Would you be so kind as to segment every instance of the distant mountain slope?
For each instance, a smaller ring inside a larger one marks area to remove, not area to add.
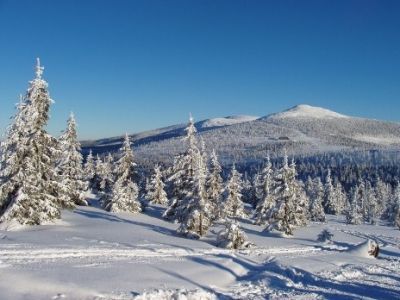
[[[199,128],[209,128],[227,126],[238,124],[246,122],[253,121],[259,118],[259,117],[243,115],[238,115],[240,116],[231,116],[220,118],[215,118],[202,121],[198,122],[197,124]]]
[[[283,112],[269,115],[261,118],[249,116],[242,116],[210,119],[195,123],[200,135],[205,142],[208,149],[215,149],[219,154],[223,163],[259,161],[269,152],[274,153],[282,153],[284,147],[291,154],[310,154],[325,151],[372,149],[400,149],[400,124],[398,123],[346,116],[326,109],[307,105],[299,105]],[[164,128],[132,135],[138,161],[145,164],[151,164],[158,161],[171,162],[174,155],[184,150],[182,138],[186,124],[181,124]],[[90,148],[96,153],[112,152],[120,148],[122,137],[106,139],[83,143],[83,149],[87,152]]]

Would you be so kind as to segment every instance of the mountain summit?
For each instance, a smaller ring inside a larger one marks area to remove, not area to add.
[[[302,104],[293,107],[289,109],[282,112],[271,114],[264,118],[267,119],[273,119],[296,118],[309,118],[320,119],[325,118],[323,119],[330,118],[349,118],[349,117],[324,108],[311,106],[306,104]]]

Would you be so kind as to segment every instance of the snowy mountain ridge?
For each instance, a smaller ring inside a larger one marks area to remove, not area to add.
[[[259,161],[269,152],[279,154],[286,148],[291,155],[302,154],[310,155],[323,152],[335,152],[345,150],[357,151],[386,149],[398,151],[400,147],[400,123],[347,116],[322,108],[303,104],[279,113],[269,115],[259,118],[251,116],[236,116],[210,119],[194,123],[200,135],[208,148],[215,149],[221,158],[222,163]],[[183,150],[182,138],[185,134],[185,124],[177,125],[136,134],[131,136],[138,159],[146,163],[161,162],[171,162],[174,156]],[[113,138],[81,143],[85,154],[91,149],[94,153],[103,154],[117,151],[122,143],[122,136]]]
[[[199,125],[198,127],[204,128],[208,128],[226,126],[242,123],[247,122],[253,121],[259,118],[260,117],[255,116],[241,115],[234,115],[236,116],[231,116],[215,118],[205,120],[198,123]]]

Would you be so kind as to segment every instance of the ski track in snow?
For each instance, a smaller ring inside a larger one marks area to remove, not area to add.
[[[70,248],[59,246],[60,247],[44,248],[28,245],[12,244],[0,245],[0,261],[3,266],[24,265],[29,264],[49,262],[57,263],[59,261],[65,264],[66,260],[79,262],[83,261],[88,262],[96,261],[100,263],[105,262],[125,260],[132,262],[142,261],[146,259],[150,259],[154,261],[158,259],[165,260],[165,259],[178,260],[186,257],[205,256],[213,256],[222,254],[229,255],[233,255],[232,251],[218,248],[212,249],[199,249],[191,250],[175,248],[154,248],[150,249],[132,248],[100,247]],[[301,248],[256,248],[249,250],[236,251],[235,255],[251,256],[258,255],[289,256],[297,256],[312,255],[322,250],[314,247],[303,247]]]

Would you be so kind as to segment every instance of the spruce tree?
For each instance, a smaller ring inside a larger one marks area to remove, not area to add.
[[[212,219],[217,220],[222,217],[223,207],[223,181],[221,175],[222,169],[218,160],[218,157],[214,149],[211,154],[210,165],[210,172],[209,172],[206,184],[207,194],[211,206],[212,212]]]
[[[295,226],[302,226],[306,224],[306,199],[305,195],[301,189],[299,183],[296,179],[296,173],[294,161],[293,160],[291,166],[288,165],[288,158],[285,152],[282,168],[280,168],[275,177],[274,192],[276,199],[273,206],[271,208],[268,213],[268,225],[266,228],[267,231],[276,230],[280,231],[287,235],[292,235]]]
[[[231,249],[244,249],[253,246],[253,244],[249,242],[245,233],[241,229],[238,222],[236,220],[228,218],[225,222],[225,229],[220,232],[217,237],[217,246],[222,248]]]
[[[113,169],[114,159],[110,152],[106,157],[105,157],[103,162],[99,173],[100,179],[100,191],[103,193],[109,193],[111,190],[114,182]]]
[[[212,208],[208,198],[205,185],[206,181],[206,169],[205,164],[200,161],[194,177],[194,190],[185,197],[182,207],[184,207],[181,217],[180,225],[178,229],[178,232],[190,238],[200,238],[206,234],[212,222]],[[202,156],[197,157],[202,160]]]
[[[378,203],[376,197],[375,189],[374,189],[369,181],[367,181],[364,186],[364,189],[362,202],[362,206],[361,208],[364,219],[364,221],[370,224],[376,224],[378,211]]]
[[[174,161],[173,172],[169,179],[173,186],[173,191],[172,200],[168,208],[164,213],[163,217],[168,220],[182,223],[186,212],[186,206],[195,188],[195,184],[194,177],[201,161],[201,153],[197,146],[196,133],[197,131],[194,125],[194,119],[190,115],[189,123],[185,130],[186,131],[186,135],[184,139],[187,145],[187,150],[182,154],[176,157]]]
[[[135,173],[135,165],[133,152],[132,150],[129,136],[126,134],[123,145],[120,150],[121,156],[116,165],[115,172],[115,182],[110,197],[105,200],[104,206],[107,211],[114,212],[127,212],[136,213],[141,211],[141,205],[138,199],[138,186],[133,180]]]
[[[357,225],[362,223],[362,215],[360,207],[361,190],[359,186],[359,185],[356,184],[352,189],[351,194],[351,201],[348,201],[346,212],[346,222],[349,224]]]
[[[388,219],[391,224],[400,228],[400,185],[398,181],[393,191],[392,202],[390,209],[388,213]]]
[[[37,58],[36,77],[30,83],[27,92],[19,106],[12,124],[9,129],[3,146],[0,176],[1,180],[0,193],[0,223],[14,220],[22,224],[37,225],[60,217],[60,206],[58,202],[58,198],[61,192],[58,175],[56,171],[56,159],[60,155],[57,140],[48,134],[45,129],[49,118],[49,111],[52,101],[49,95],[47,82],[42,79],[43,68]]]
[[[59,139],[61,154],[60,161],[58,167],[61,177],[61,183],[64,192],[62,193],[61,202],[63,207],[71,208],[77,205],[88,205],[88,204],[85,198],[85,194],[88,187],[84,174],[82,164],[82,160],[81,147],[77,137],[76,122],[73,114],[71,113],[67,123],[67,128]]]
[[[153,174],[151,179],[146,186],[147,192],[146,198],[151,202],[155,204],[167,205],[168,204],[168,200],[167,195],[164,189],[165,185],[163,181],[162,174],[160,166],[156,165],[154,169],[154,174]]]
[[[263,225],[267,223],[268,217],[268,213],[273,206],[275,201],[273,193],[273,174],[272,165],[268,154],[265,165],[261,172],[258,176],[256,181],[257,183],[256,189],[256,193],[258,201],[256,208],[255,217],[255,223],[258,225]]]
[[[338,196],[334,187],[332,183],[331,172],[330,168],[328,171],[325,182],[324,189],[325,189],[324,194],[323,205],[324,203],[325,211],[329,214],[334,214],[334,215],[338,214],[339,210]]]
[[[96,158],[94,161],[94,175],[92,181],[92,187],[94,191],[98,193],[101,192],[101,183],[104,172],[105,172],[104,167],[104,163],[99,154],[98,155],[97,153]]]
[[[223,213],[224,217],[236,218],[241,217],[245,217],[246,215],[244,208],[244,204],[242,200],[242,195],[241,193],[242,189],[242,185],[241,174],[236,170],[235,165],[233,165],[231,171],[225,190],[226,190],[226,198],[224,202],[224,209]]]
[[[326,218],[322,203],[323,203],[324,193],[324,187],[319,177],[314,180],[313,185],[314,190],[312,196],[310,200],[310,219],[313,221],[321,222],[325,222]]]
[[[339,214],[343,214],[344,211],[346,206],[347,200],[347,193],[345,192],[341,183],[337,181],[334,186],[337,199],[337,213]]]
[[[88,155],[87,155],[85,164],[84,165],[84,172],[86,181],[89,183],[89,186],[92,190],[93,186],[93,181],[96,174],[96,170],[95,163],[93,155],[92,150],[90,150]]]

